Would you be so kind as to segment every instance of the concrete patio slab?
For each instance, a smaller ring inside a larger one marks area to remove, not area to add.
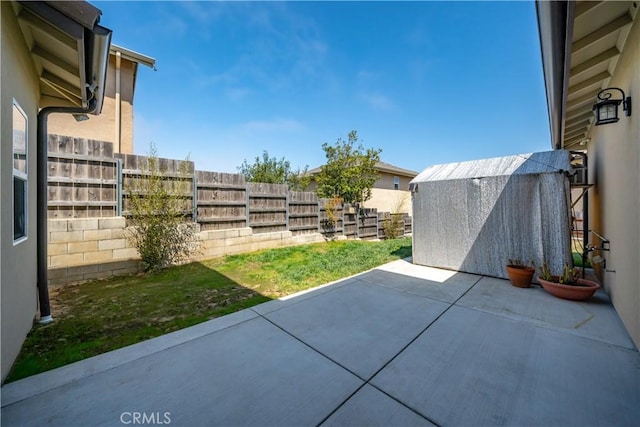
[[[314,425],[505,425],[530,426],[640,425],[640,357],[604,293],[583,304],[549,297],[541,288],[515,289],[507,281],[411,265],[405,261],[392,263],[345,280],[265,304],[23,380],[2,386],[2,425],[53,426],[142,424],[169,424],[177,426]]]
[[[267,318],[294,336],[362,378],[367,379],[380,369],[420,333],[447,308],[448,304],[426,298],[418,297],[367,282],[358,280],[348,285],[292,306],[267,314]]]
[[[172,425],[196,426],[213,425],[317,425],[362,385],[362,381],[274,326],[262,318],[256,318],[120,366],[115,369],[96,374],[15,403],[2,407],[2,425],[13,426],[42,425],[45,420],[51,425],[68,426],[82,425],[86,426],[131,424],[133,413],[153,414],[164,420],[167,415]]]
[[[425,427],[436,426],[424,418],[378,390],[370,385],[366,385],[360,390],[333,414],[321,425],[326,427],[333,426],[378,426],[382,427],[397,426],[409,427],[410,426],[420,426]]]
[[[445,270],[440,270],[427,267],[418,275],[415,269],[401,268],[404,264],[395,264],[388,268],[382,268],[373,270],[363,275],[361,279],[387,287],[409,293],[417,296],[426,297],[442,301],[451,303],[457,300],[475,284],[482,276]]]
[[[540,287],[535,285],[530,288],[518,288],[511,286],[509,282],[501,279],[483,277],[475,286],[455,304],[468,307],[518,320],[530,321],[538,325],[562,330],[568,333],[596,340],[634,350],[635,345],[624,328],[622,322],[612,306],[608,296],[603,291],[599,291],[589,300],[582,302],[563,300],[550,295]]]
[[[303,302],[307,300],[324,294],[328,292],[332,292],[344,286],[354,283],[358,279],[354,278],[349,278],[333,282],[326,284],[277,299],[260,304],[251,308],[251,310],[258,314],[262,315]]]
[[[640,425],[640,360],[637,352],[521,321],[462,307],[453,306],[406,350],[395,359],[370,382],[374,385],[439,425],[519,425],[570,426],[601,425],[624,426]]]
[[[243,310],[238,312],[151,339],[138,344],[132,345],[87,359],[6,385],[2,387],[2,406],[7,405],[64,385],[80,379],[113,369],[131,362],[184,343],[219,331],[257,317],[256,313],[250,310]]]

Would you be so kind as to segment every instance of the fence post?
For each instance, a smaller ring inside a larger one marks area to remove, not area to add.
[[[122,163],[122,159],[118,158],[116,164],[116,178],[117,182],[116,187],[116,203],[117,201],[116,210],[116,216],[122,216],[123,206],[123,176],[122,169],[123,171]]]
[[[286,217],[286,231],[290,231],[290,207],[289,202],[290,204],[289,188],[287,188],[287,192],[285,197],[286,213],[285,211]]]
[[[192,177],[193,186],[193,190],[192,207],[193,211],[192,215],[192,219],[194,223],[197,223],[197,205],[198,199],[197,180],[197,176],[194,169],[193,179]]]
[[[250,227],[250,199],[249,188],[249,184],[245,184],[245,202],[246,222],[246,227]]]

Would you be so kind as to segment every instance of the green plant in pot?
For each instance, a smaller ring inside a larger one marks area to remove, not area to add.
[[[539,268],[539,273],[538,280],[544,289],[552,295],[560,298],[579,301],[589,299],[600,287],[598,283],[588,280],[580,278],[580,270],[576,268],[571,268],[565,263],[562,273],[557,275],[552,274],[551,269],[545,260]]]
[[[523,264],[520,259],[509,259],[509,262],[506,267],[508,276],[510,281],[513,286],[521,288],[529,288],[532,280],[535,273],[535,264],[531,261],[531,266]]]

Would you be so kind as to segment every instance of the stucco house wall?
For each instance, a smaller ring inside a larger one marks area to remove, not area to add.
[[[2,337],[1,356],[1,371],[2,381],[6,377],[26,335],[30,329],[37,311],[36,265],[36,144],[37,117],[39,96],[39,84],[27,46],[23,38],[10,2],[4,2],[0,3],[1,13],[1,97],[1,113],[0,126],[1,130],[0,171],[3,190],[0,197],[0,266],[1,333]],[[13,232],[13,105],[14,99],[27,116],[27,238],[14,244]]]
[[[369,208],[375,208],[380,212],[403,213],[412,213],[411,195],[409,191],[409,183],[418,173],[406,170],[405,173],[393,173],[378,169],[379,178],[375,182],[372,189],[372,195],[370,199],[364,203],[364,207]],[[310,184],[305,191],[316,191],[317,187],[315,180],[313,178]],[[397,191],[395,188],[395,179],[397,176],[399,183]],[[320,168],[316,168],[309,172],[313,174],[319,172]],[[393,167],[392,165],[384,164],[384,165]],[[405,174],[411,173],[410,177]]]
[[[364,203],[365,208],[375,208],[379,211],[397,213],[412,213],[411,195],[408,190],[410,182],[412,178],[404,176],[396,175],[384,172],[380,172],[380,177],[374,184],[372,191],[372,198]],[[394,186],[394,177],[399,177],[399,185],[397,191]]]
[[[599,268],[598,273],[615,307],[636,345],[640,347],[640,161],[640,108],[635,107],[640,101],[640,26],[636,19],[627,40],[627,44],[621,55],[608,87],[619,87],[632,98],[633,108],[631,117],[625,116],[620,107],[620,121],[616,123],[592,127],[591,139],[587,147],[589,156],[589,181],[595,185],[589,192],[590,211],[590,228],[611,240],[610,251],[602,254],[606,259],[606,268]],[[599,241],[595,238],[594,243],[598,245]]]

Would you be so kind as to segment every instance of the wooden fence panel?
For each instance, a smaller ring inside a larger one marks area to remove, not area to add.
[[[283,184],[253,183],[248,183],[247,187],[249,191],[249,225],[253,230],[254,234],[281,231],[287,231],[288,186]]]
[[[290,230],[293,235],[319,232],[328,237],[342,236],[366,239],[384,238],[383,223],[391,214],[365,208],[360,214],[350,205],[338,205],[334,210],[335,221],[331,221],[327,212],[328,199],[319,199],[316,193],[289,191],[287,185],[258,183],[247,183],[242,174],[195,171],[193,162],[159,158],[158,164],[163,176],[163,185],[168,192],[179,193],[183,202],[182,213],[195,219],[200,225],[201,230],[211,230],[252,227],[254,233],[260,233]],[[112,143],[55,135],[48,135],[49,160],[48,165],[48,218],[73,218],[114,217],[120,213],[127,216],[131,191],[143,191],[148,178],[148,157],[128,154],[114,154]],[[401,214],[404,234],[411,233],[412,219],[408,214]]]
[[[378,216],[377,209],[373,208],[365,208],[361,209],[358,217],[358,237],[365,240],[378,239]]]
[[[343,235],[344,229],[344,221],[343,216],[344,210],[342,205],[338,206],[334,211],[335,221],[331,221],[327,212],[327,205],[330,199],[319,199],[319,214],[320,232],[327,237],[331,238]]]
[[[407,234],[411,234],[412,232],[412,218],[408,213],[404,213],[403,215],[404,225],[405,226],[404,231],[405,235]]]
[[[343,234],[349,239],[354,239],[358,237],[358,219],[357,208],[349,204],[343,204]]]
[[[194,163],[190,161],[185,161],[162,158],[158,158],[158,167],[162,176],[162,186],[168,192],[177,195],[182,200],[181,207],[181,213],[186,216],[193,214],[194,176]],[[146,189],[150,178],[149,167],[149,157],[129,154],[116,154],[116,157],[122,159],[122,216],[130,216],[130,195],[133,190],[144,197]]]
[[[313,192],[309,192],[289,191],[289,198],[288,212],[289,222],[289,229],[293,235],[314,233],[319,231],[319,204],[317,194]]]
[[[197,193],[197,221],[201,226],[201,230],[214,230],[247,227],[247,206],[248,192],[244,176],[240,174],[221,173],[202,171],[196,171]]]
[[[48,192],[48,218],[76,218],[111,217],[117,215],[117,200],[116,196],[117,180],[117,160],[113,158],[113,149],[111,143],[49,134],[47,142],[48,148],[48,166],[47,170]]]

